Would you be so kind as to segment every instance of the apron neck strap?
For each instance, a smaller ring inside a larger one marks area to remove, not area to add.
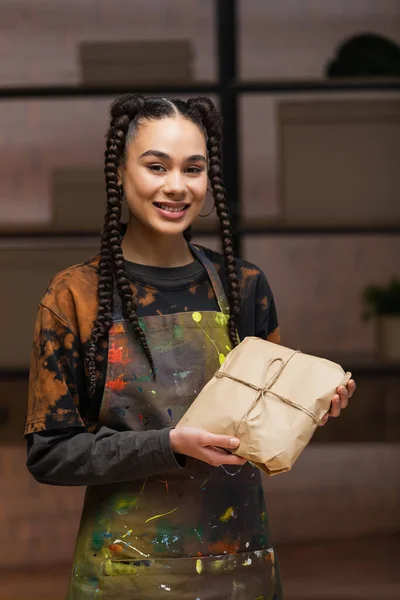
[[[213,262],[208,258],[203,249],[190,243],[189,248],[193,254],[205,268],[211,283],[217,302],[222,313],[229,316],[229,304],[221,281]],[[113,316],[114,320],[123,320],[122,303],[118,291],[114,288],[114,303]]]
[[[197,259],[199,260],[206,270],[215,294],[220,310],[224,314],[229,315],[229,305],[221,280],[213,263],[207,256],[203,249],[190,243],[189,248]]]

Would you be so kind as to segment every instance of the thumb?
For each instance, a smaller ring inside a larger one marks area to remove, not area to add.
[[[238,438],[224,435],[220,435],[214,434],[209,433],[205,441],[207,445],[218,447],[230,450],[233,450],[238,448],[240,444],[240,440]]]

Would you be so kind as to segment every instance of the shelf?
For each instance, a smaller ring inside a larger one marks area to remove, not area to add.
[[[80,84],[64,86],[59,84],[49,85],[5,87],[0,88],[0,99],[30,99],[102,97],[115,96],[127,93],[135,93],[147,95],[184,94],[221,94],[221,88],[218,82],[207,81],[189,84],[175,84],[149,85],[129,83],[125,85],[88,85]],[[325,79],[307,80],[274,80],[234,81],[227,85],[228,89],[237,94],[269,94],[351,92],[379,91],[384,92],[400,92],[400,78],[386,79],[379,78],[373,79],[368,78],[346,79],[329,80]]]
[[[250,219],[242,221],[236,231],[241,235],[259,236],[264,235],[340,235],[400,235],[400,223],[388,225],[383,224],[365,225],[343,225],[335,224],[331,225],[321,224],[286,224],[263,219]],[[81,239],[85,238],[96,239],[100,237],[100,232],[92,230],[71,231],[56,230],[49,225],[34,227],[30,226],[22,227],[12,227],[0,228],[0,239],[16,240],[27,239]],[[219,234],[219,226],[217,222],[209,225],[198,224],[193,228],[194,234],[204,236],[213,236]]]

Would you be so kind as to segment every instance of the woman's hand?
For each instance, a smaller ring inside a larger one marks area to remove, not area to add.
[[[171,447],[174,453],[186,455],[204,462],[216,467],[223,465],[242,465],[246,463],[246,459],[241,458],[233,454],[228,454],[240,446],[240,442],[237,438],[228,436],[209,433],[201,429],[190,427],[183,427],[179,429],[172,429],[170,433],[170,441]]]
[[[349,399],[353,396],[356,388],[356,384],[354,380],[350,379],[346,387],[344,386],[339,386],[336,391],[337,393],[333,396],[330,410],[321,420],[320,426],[325,425],[330,417],[339,417],[341,410],[347,407]]]

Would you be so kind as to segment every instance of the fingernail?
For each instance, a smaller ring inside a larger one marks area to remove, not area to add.
[[[231,448],[235,448],[239,446],[240,442],[239,440],[235,438],[231,438],[230,441],[230,446]]]

